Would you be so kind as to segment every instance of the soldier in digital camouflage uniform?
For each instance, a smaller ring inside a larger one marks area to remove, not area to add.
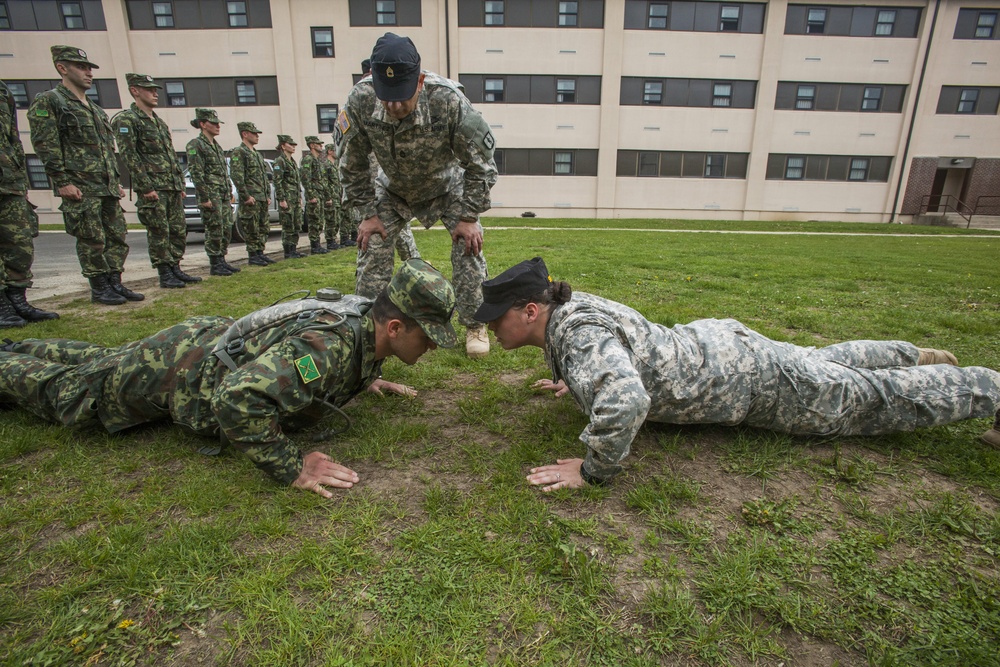
[[[922,349],[903,341],[850,341],[818,349],[772,341],[735,320],[701,320],[670,328],[650,322],[630,307],[592,295],[573,291],[565,282],[553,283],[541,257],[519,264],[483,285],[484,302],[475,317],[488,324],[505,350],[530,345],[542,348],[554,379],[537,382],[536,387],[555,391],[557,396],[569,392],[591,420],[579,437],[588,447],[586,459],[571,459],[533,469],[527,480],[548,490],[604,483],[618,472],[643,421],[679,424],[739,424],[803,436],[823,437],[886,434],[994,415],[1000,405],[1000,373],[983,367],[957,368],[955,357],[946,351]]]
[[[440,219],[452,235],[453,280],[458,297],[459,321],[467,327],[466,352],[471,358],[483,357],[490,351],[487,330],[472,317],[481,300],[481,284],[487,275],[486,261],[482,254],[483,232],[478,215],[490,208],[490,191],[498,175],[493,159],[494,139],[484,118],[474,110],[456,82],[420,69],[420,57],[410,39],[387,33],[377,41],[371,57],[372,77],[361,80],[353,89],[337,121],[336,132],[346,204],[360,224],[358,234],[357,293],[364,295],[376,293],[391,275],[395,239],[414,216],[428,228]],[[382,170],[374,187],[369,172],[369,155],[374,153]]]
[[[33,206],[27,199],[28,182],[25,156],[19,133],[15,100],[4,82],[0,80],[0,328],[21,327],[28,323],[58,318],[57,314],[36,308],[26,300],[26,291],[32,284],[31,268],[34,256],[33,239],[38,233],[38,219]]]
[[[237,368],[231,371],[211,350],[235,321],[222,317],[194,317],[140,341],[111,349],[72,340],[29,340],[7,344],[0,353],[0,402],[14,402],[40,418],[67,426],[99,423],[111,434],[144,423],[169,420],[196,433],[222,439],[247,455],[256,465],[279,482],[331,496],[324,486],[348,488],[359,480],[355,472],[333,463],[325,453],[313,452],[304,456],[285,431],[316,425],[334,405],[339,408],[364,389],[381,394],[382,389],[405,395],[414,395],[412,388],[379,380],[383,360],[392,355],[411,365],[427,350],[455,345],[455,333],[449,321],[455,304],[454,290],[439,272],[422,260],[405,263],[372,307],[355,323],[326,312],[309,320],[287,319],[246,338],[244,351],[231,357]]]
[[[61,209],[67,233],[77,238],[76,249],[83,275],[90,281],[92,302],[114,305],[143,300],[143,295],[126,288],[120,280],[129,248],[126,241],[127,228],[120,200],[125,194],[120,182],[112,129],[107,114],[86,96],[86,90],[92,87],[94,65],[83,50],[71,46],[57,45],[51,47],[52,59],[62,81],[58,88],[37,95],[28,112],[32,145],[53,185],[54,193],[62,199]]]
[[[191,276],[179,267],[186,248],[186,225],[183,206],[184,190],[183,174],[175,153],[168,125],[153,111],[158,104],[158,91],[162,88],[148,75],[127,72],[126,77],[129,91],[135,100],[130,107],[116,114],[111,120],[120,154],[131,175],[131,188],[139,195],[136,203],[138,219],[147,231],[148,252],[152,266],[158,270],[160,288],[183,288],[189,283],[201,282],[202,278]]]
[[[197,136],[189,141],[186,147],[189,174],[196,189],[196,196],[204,227],[204,247],[210,262],[210,274],[216,276],[229,276],[239,272],[238,268],[228,263],[226,257],[231,239],[233,222],[231,205],[232,189],[224,152],[216,139],[220,132],[221,121],[213,109],[195,108],[196,117],[189,122],[198,132]]]
[[[285,259],[306,257],[297,251],[299,232],[302,226],[301,183],[299,168],[294,158],[296,143],[291,136],[280,134],[278,138],[278,149],[280,154],[273,164],[272,168],[275,186],[275,197],[278,202],[282,233],[282,243]]]
[[[248,263],[253,266],[266,266],[276,262],[264,253],[270,228],[269,208],[270,204],[268,174],[268,168],[263,158],[255,147],[259,140],[260,131],[253,122],[239,122],[238,127],[242,142],[231,151],[229,165],[231,178],[237,190],[239,217],[248,254]]]
[[[305,216],[308,227],[308,234],[311,254],[325,254],[329,251],[320,244],[321,236],[326,227],[327,216],[333,213],[327,210],[327,176],[323,167],[323,144],[317,136],[312,135],[305,137],[309,152],[302,157],[300,169],[302,184],[305,190]]]
[[[342,246],[354,245],[350,238],[349,216],[344,215],[344,209],[342,205],[342,191],[339,173],[339,165],[336,155],[336,148],[334,144],[325,144],[325,158],[322,162],[322,170],[326,200],[326,224],[324,232],[327,241],[326,246],[328,250],[336,250]]]

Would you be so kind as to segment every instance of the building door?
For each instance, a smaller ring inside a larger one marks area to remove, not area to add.
[[[948,169],[939,168],[936,171],[932,185],[927,210],[929,212],[939,212],[940,203],[948,173]]]

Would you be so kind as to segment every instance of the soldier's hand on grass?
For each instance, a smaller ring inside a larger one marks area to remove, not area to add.
[[[577,458],[572,459],[557,459],[557,464],[532,468],[526,479],[531,485],[540,486],[543,492],[548,492],[558,489],[567,488],[580,488],[586,485],[581,475],[581,466],[584,460]]]
[[[317,493],[326,498],[330,498],[334,495],[324,487],[343,488],[350,488],[360,480],[357,473],[333,461],[326,454],[317,451],[304,455],[303,460],[303,467],[297,479],[293,482],[292,486]]]
[[[455,229],[452,233],[453,242],[457,243],[461,238],[465,243],[464,255],[472,255],[476,256],[480,255],[483,244],[483,236],[477,222],[473,222],[459,221]]]
[[[381,236],[384,241],[387,235],[384,225],[377,215],[363,221],[359,226],[357,234],[357,242],[361,252],[366,252],[368,248],[368,243],[371,236],[377,234]]]
[[[417,392],[411,387],[401,384],[386,381],[380,378],[374,381],[367,389],[367,391],[383,397],[383,391],[394,393],[407,397],[417,396]]]
[[[77,186],[70,184],[58,188],[57,192],[60,197],[72,201],[82,201],[82,193]]]
[[[552,380],[546,379],[541,379],[532,384],[532,388],[541,390],[554,391],[554,396],[557,398],[566,394],[569,390],[564,381],[553,382]]]
[[[158,202],[159,198],[158,194],[155,190],[151,190],[151,191],[142,195],[144,199],[149,201]]]

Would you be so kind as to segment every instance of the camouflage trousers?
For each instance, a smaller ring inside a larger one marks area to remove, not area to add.
[[[308,227],[308,238],[311,245],[320,243],[321,236],[327,226],[327,217],[333,213],[327,210],[326,204],[322,199],[318,199],[316,202],[312,203],[307,202],[305,206],[305,216]]]
[[[139,194],[136,203],[138,220],[147,230],[148,253],[152,266],[156,267],[163,264],[172,265],[177,264],[182,260],[186,247],[186,226],[183,203],[183,193],[175,191],[158,191],[158,200],[152,201]]]
[[[218,256],[223,256],[227,254],[232,235],[233,220],[230,199],[211,197],[212,208],[206,208],[199,203],[199,208],[204,226],[204,246],[206,253],[209,257]]]
[[[113,272],[122,273],[129,250],[126,240],[127,231],[123,211],[118,197],[96,197],[86,196],[80,201],[74,201],[64,198],[59,208],[63,215],[66,231],[77,240],[76,249],[83,276],[88,278]]]
[[[22,288],[29,288],[32,284],[32,275],[31,268],[34,256],[33,239],[38,233],[38,219],[32,204],[23,195],[0,195],[0,289],[7,286]]]
[[[826,436],[886,434],[945,424],[971,418],[992,417],[1000,405],[1000,373],[984,367],[958,367],[947,365],[916,366],[920,351],[912,344],[900,341],[853,341],[816,349],[773,341],[753,332],[748,342],[756,353],[758,373],[754,374],[750,410],[744,424],[797,435]]]
[[[242,235],[245,241],[247,251],[251,254],[265,249],[268,234],[270,230],[270,223],[267,199],[255,200],[254,204],[241,203],[239,209],[239,218]]]
[[[302,227],[303,218],[301,206],[297,203],[290,203],[287,209],[280,209],[279,217],[282,230],[282,234],[281,238],[283,246],[297,246],[299,237],[299,233]]]

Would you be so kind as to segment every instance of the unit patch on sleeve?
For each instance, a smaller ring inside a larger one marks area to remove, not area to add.
[[[294,361],[296,368],[304,383],[309,383],[320,378],[321,376],[311,355],[311,354],[299,358]]]

